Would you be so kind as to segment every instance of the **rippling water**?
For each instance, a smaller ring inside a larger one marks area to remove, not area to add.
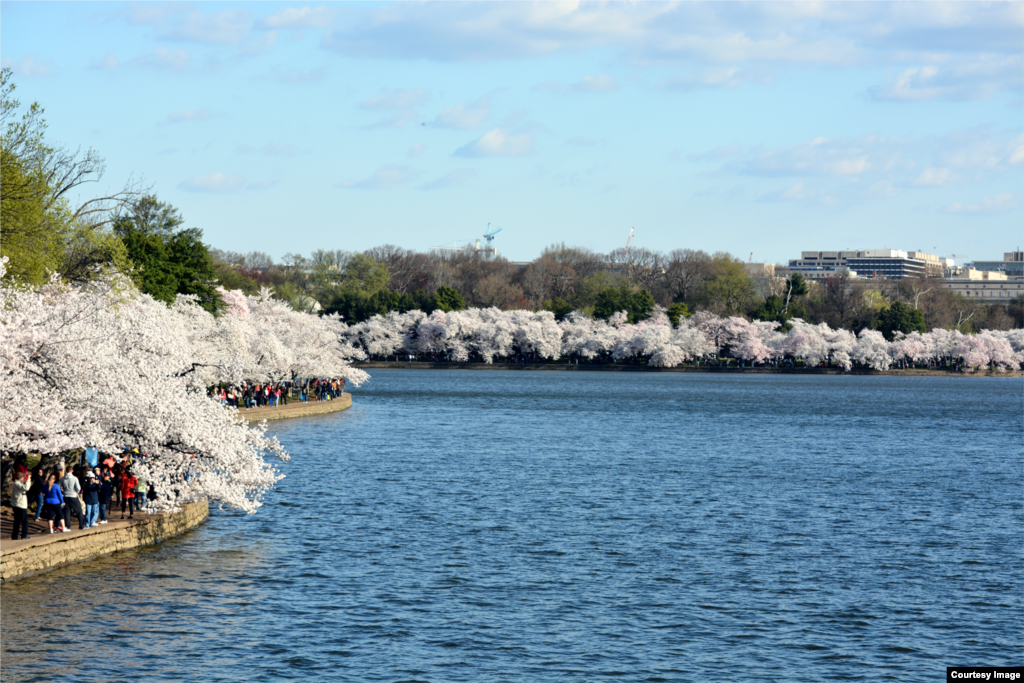
[[[255,517],[217,511],[202,528],[154,548],[126,552],[2,588],[2,680],[441,681],[940,680],[946,665],[1020,665],[1024,648],[1024,440],[1021,379],[423,371],[379,370],[345,413],[272,424],[294,459],[281,468],[287,476]]]

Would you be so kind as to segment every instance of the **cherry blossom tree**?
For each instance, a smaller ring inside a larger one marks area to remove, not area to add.
[[[3,379],[0,413],[0,452],[6,457],[18,452],[59,453],[89,445],[113,452],[136,446],[144,455],[135,470],[165,494],[158,505],[167,508],[202,499],[254,513],[265,492],[281,477],[264,456],[289,457],[276,439],[267,437],[265,424],[249,425],[236,410],[206,398],[206,388],[211,379],[229,381],[254,372],[273,379],[294,371],[348,376],[356,385],[368,376],[346,365],[349,348],[339,341],[343,326],[340,320],[297,314],[265,294],[245,299],[229,293],[228,314],[216,319],[185,297],[169,307],[139,292],[121,275],[100,276],[73,287],[54,278],[41,287],[21,287],[4,278],[6,261],[0,261],[0,367]]]

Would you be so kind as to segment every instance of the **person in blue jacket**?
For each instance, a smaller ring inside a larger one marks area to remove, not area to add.
[[[46,517],[50,534],[54,533],[53,521],[55,518],[63,521],[63,515],[62,510],[65,504],[61,488],[58,482],[58,475],[56,471],[52,471],[47,477],[43,488],[44,496],[44,516]],[[64,526],[57,527],[62,531],[69,531],[71,530]]]

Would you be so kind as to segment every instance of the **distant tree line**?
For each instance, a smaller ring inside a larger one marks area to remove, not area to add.
[[[777,321],[787,331],[796,317],[812,324],[827,323],[832,329],[878,329],[891,338],[894,333],[953,328],[968,333],[983,329],[1003,330],[1024,327],[1024,301],[1018,298],[1005,305],[974,302],[946,288],[940,278],[916,278],[901,280],[853,279],[841,274],[818,284],[778,266],[774,277],[747,274],[742,261],[725,252],[710,254],[700,250],[680,249],[664,253],[638,247],[601,254],[585,248],[556,244],[544,249],[539,257],[525,266],[472,251],[419,252],[387,244],[364,251],[316,250],[308,256],[289,254],[278,264],[268,254],[212,251],[217,276],[224,285],[251,293],[266,285],[298,309],[327,313],[339,313],[352,324],[392,312],[451,310],[494,307],[504,310],[549,310],[561,321],[574,310],[602,320],[624,310],[632,324],[653,316],[656,306],[664,307],[673,324],[699,310],[721,316],[738,315],[752,320]]]
[[[585,248],[554,244],[525,266],[469,250],[426,253],[386,244],[362,252],[319,249],[306,256],[287,253],[279,263],[263,252],[238,253],[209,248],[199,228],[187,227],[180,212],[131,179],[119,190],[74,203],[70,201],[103,177],[104,162],[95,151],[73,151],[47,142],[42,108],[36,103],[24,110],[15,98],[10,69],[2,69],[2,129],[0,133],[0,255],[10,257],[7,278],[37,285],[55,273],[72,283],[86,280],[109,268],[128,273],[143,292],[170,304],[178,294],[193,295],[207,311],[217,313],[223,306],[217,286],[253,294],[266,286],[296,310],[319,314],[338,313],[350,324],[392,312],[497,308],[503,310],[547,310],[563,321],[574,310],[604,321],[624,310],[631,324],[650,318],[660,305],[674,324],[698,311],[779,323],[786,332],[795,318],[836,329],[877,329],[886,334],[952,328],[964,332],[1024,328],[1024,300],[1020,297],[1007,304],[982,304],[947,289],[939,278],[861,280],[840,275],[817,284],[779,266],[776,277],[754,276],[730,253],[677,249],[666,253],[638,247],[601,254]]]

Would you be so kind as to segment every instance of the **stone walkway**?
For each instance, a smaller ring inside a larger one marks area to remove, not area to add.
[[[12,540],[11,535],[13,527],[13,514],[11,508],[3,507],[0,517],[0,549],[6,551],[41,545],[76,537],[90,535],[121,527],[125,527],[142,522],[151,517],[143,511],[136,511],[133,519],[120,520],[121,514],[120,509],[112,503],[111,512],[108,516],[108,524],[104,524],[84,530],[79,530],[77,519],[72,512],[71,532],[57,532],[49,534],[47,521],[43,517],[38,521],[33,521],[35,513],[30,510],[29,517],[29,538],[24,540]]]
[[[274,420],[322,414],[340,411],[351,407],[352,403],[351,393],[343,393],[340,397],[326,401],[312,401],[302,402],[292,398],[287,405],[276,407],[246,408],[240,408],[239,413],[250,422],[257,422],[261,420]]]

